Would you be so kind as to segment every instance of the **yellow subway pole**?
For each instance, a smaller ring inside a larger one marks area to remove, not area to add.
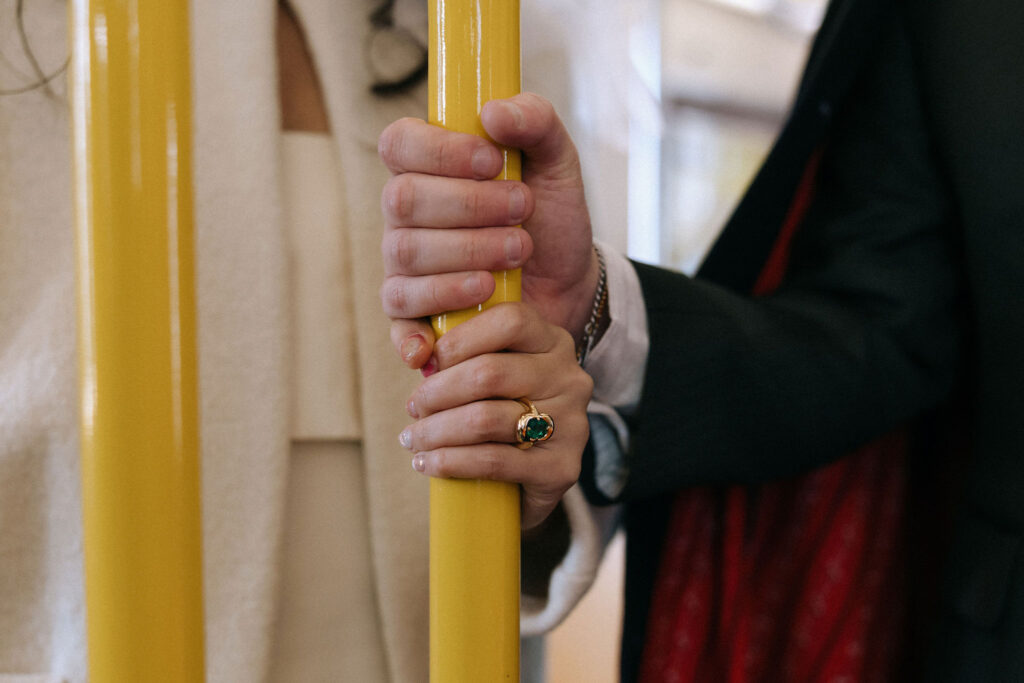
[[[431,484],[430,517],[430,679],[435,683],[487,683],[519,680],[519,569],[520,515],[518,486],[501,482],[432,479]],[[431,122],[452,130],[486,136],[478,117],[483,104],[492,99],[509,97],[520,92],[519,0],[430,0],[430,31],[429,110]],[[483,308],[498,302],[520,300],[520,275],[518,270],[495,273],[497,289]],[[435,330],[440,334],[474,314],[475,310],[446,313],[433,319]],[[507,149],[501,179],[520,179],[520,153]]]
[[[92,683],[158,682],[188,683],[204,681],[203,626],[199,497],[191,172],[191,116],[187,0],[75,0],[71,3],[73,140],[79,304],[82,475],[89,670]]]

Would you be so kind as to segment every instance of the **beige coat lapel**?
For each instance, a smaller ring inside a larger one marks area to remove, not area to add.
[[[403,683],[427,681],[428,515],[427,480],[411,470],[411,455],[397,444],[397,434],[411,421],[404,411],[405,402],[421,377],[403,367],[389,342],[389,322],[380,310],[378,290],[383,278],[380,245],[382,229],[378,197],[388,176],[376,156],[376,138],[386,124],[404,115],[424,116],[426,105],[425,89],[421,87],[411,96],[381,99],[368,92],[371,78],[363,60],[363,45],[370,27],[367,17],[378,3],[366,0],[335,2],[328,0],[298,0],[294,3],[300,11],[325,93],[333,133],[339,147],[352,266],[357,337],[367,493],[371,524],[371,537],[381,619],[391,680]]]
[[[279,117],[274,46],[275,3],[271,0],[192,3],[195,124],[195,188],[196,204],[204,521],[204,561],[209,681],[264,681],[272,633],[288,451],[288,334],[286,254],[280,209]]]

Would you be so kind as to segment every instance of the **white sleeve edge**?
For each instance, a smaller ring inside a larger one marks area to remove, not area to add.
[[[634,410],[641,397],[650,342],[647,327],[647,314],[642,288],[636,270],[625,256],[602,244],[597,244],[606,261],[610,324],[602,338],[587,357],[583,368],[595,379],[594,399],[614,407],[628,415]]]
[[[520,629],[523,636],[539,635],[551,630],[564,620],[593,584],[608,540],[617,521],[617,508],[594,508],[587,503],[581,489],[576,485],[566,492],[562,502],[567,515],[571,532],[570,546],[563,561],[553,570],[549,583],[548,596],[546,600],[523,595],[521,604]]]

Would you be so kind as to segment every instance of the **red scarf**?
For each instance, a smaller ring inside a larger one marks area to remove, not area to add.
[[[644,683],[855,683],[888,681],[904,626],[899,590],[906,463],[904,438],[893,435],[877,441],[831,465],[790,480],[759,485],[693,489],[681,492],[674,502],[652,600],[640,679]],[[819,158],[816,154],[807,168],[777,241],[754,289],[757,296],[776,289],[786,271],[791,241],[810,204]]]

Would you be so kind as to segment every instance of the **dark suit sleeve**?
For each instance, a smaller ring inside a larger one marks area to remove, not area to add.
[[[952,211],[942,178],[936,174],[927,127],[920,109],[912,62],[903,32],[897,29],[881,46],[838,113],[823,157],[814,201],[794,243],[787,278],[773,295],[757,298],[659,268],[636,264],[646,303],[651,344],[640,408],[631,424],[631,450],[626,456],[630,475],[622,500],[648,498],[686,486],[720,482],[756,482],[793,475],[834,459],[935,404],[949,392],[955,379],[959,344],[957,268],[951,226]]]

